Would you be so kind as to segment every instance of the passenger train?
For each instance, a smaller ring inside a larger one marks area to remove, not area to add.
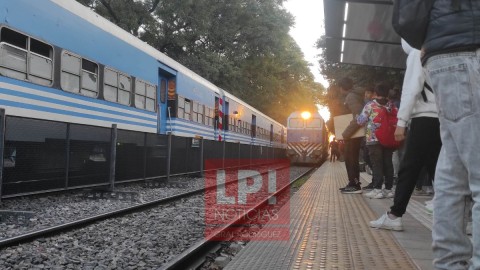
[[[262,147],[277,149],[286,149],[286,127],[188,69],[74,0],[16,0],[2,2],[0,30],[0,108],[4,108],[6,117],[5,157],[4,166],[17,168],[21,159],[21,150],[37,148],[34,155],[29,157],[23,156],[24,165],[33,173],[40,167],[36,176],[17,171],[15,183],[20,179],[73,178],[77,171],[72,167],[80,167],[90,162],[97,163],[108,160],[108,144],[102,143],[109,140],[109,131],[113,124],[123,133],[121,137],[137,146],[157,146],[165,143],[149,135],[171,135],[183,138],[202,138],[208,141],[256,146],[262,154]],[[139,150],[119,143],[117,147],[126,147],[119,154],[135,156],[120,164],[156,167],[148,159],[165,155],[154,149]],[[70,152],[80,151],[84,157],[78,158],[64,154],[63,150],[55,151],[57,147],[68,147]],[[150,173],[140,170],[134,175],[121,177],[145,177]],[[75,142],[90,142],[77,147]],[[226,153],[225,157],[238,155]],[[68,169],[65,177],[64,166]],[[59,184],[51,184],[54,189]]]
[[[302,112],[297,111],[290,114],[288,118],[287,129],[287,155],[292,164],[315,165],[322,163],[328,156],[328,132],[324,121],[318,112],[311,113],[307,111]]]

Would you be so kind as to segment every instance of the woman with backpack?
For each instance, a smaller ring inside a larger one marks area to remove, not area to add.
[[[394,139],[394,135],[396,120],[397,108],[393,103],[387,99],[389,88],[387,83],[380,83],[375,88],[375,98],[366,104],[361,113],[357,118],[358,125],[366,125],[366,143],[373,168],[373,177],[372,181],[374,189],[364,195],[370,198],[381,199],[386,197],[390,198],[394,196],[392,189],[393,185],[393,171],[392,154],[395,149],[395,145],[388,145],[388,139],[391,144]],[[385,179],[385,190],[382,189]]]

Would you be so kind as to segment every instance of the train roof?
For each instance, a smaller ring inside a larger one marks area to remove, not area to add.
[[[132,46],[160,61],[169,67],[193,79],[220,94],[224,94],[226,97],[234,99],[253,111],[257,112],[269,120],[279,125],[283,126],[283,125],[249,105],[237,97],[220,88],[173,59],[162,53],[147,43],[134,36],[93,11],[89,8],[73,0],[48,0],[65,9],[79,17],[93,24],[103,30],[122,40]]]
[[[225,97],[229,98],[235,101],[239,102],[247,108],[255,112],[257,112],[263,115],[266,119],[279,125],[283,126],[283,125],[261,112],[257,109],[256,109],[239,98],[228,92],[224,90],[221,91],[224,91]]]
[[[169,67],[186,75],[212,89],[220,93],[220,89],[217,86],[171,58],[141,40],[93,11],[89,8],[73,0],[49,0],[62,8],[91,23],[97,27],[122,40],[130,45],[160,61]]]

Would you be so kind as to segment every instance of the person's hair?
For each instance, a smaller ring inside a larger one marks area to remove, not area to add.
[[[342,77],[338,82],[338,86],[348,91],[352,89],[353,87],[353,82],[351,78],[347,77]]]
[[[388,97],[389,92],[390,88],[388,84],[383,82],[378,84],[375,87],[375,94],[380,97],[384,97],[384,98]]]
[[[400,97],[400,89],[395,87],[395,88],[390,89],[389,91],[388,98],[392,99],[393,100],[399,99]]]

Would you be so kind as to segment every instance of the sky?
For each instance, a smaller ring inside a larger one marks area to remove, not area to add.
[[[295,17],[295,26],[290,30],[290,34],[300,47],[304,55],[306,61],[313,65],[310,68],[312,73],[315,77],[315,81],[321,83],[324,87],[328,87],[328,83],[320,73],[319,68],[317,55],[321,52],[320,50],[315,48],[315,43],[324,33],[324,21],[323,0],[288,0],[284,3],[284,7]],[[330,117],[330,114],[327,107],[322,106],[318,106],[320,115],[327,121]]]
[[[284,7],[295,17],[295,26],[290,30],[290,34],[300,47],[305,56],[305,60],[313,65],[310,69],[315,77],[315,81],[321,83],[325,86],[329,86],[327,82],[321,75],[319,71],[318,60],[317,56],[321,51],[315,48],[315,43],[324,33],[324,21],[323,0],[288,0],[284,3]]]

